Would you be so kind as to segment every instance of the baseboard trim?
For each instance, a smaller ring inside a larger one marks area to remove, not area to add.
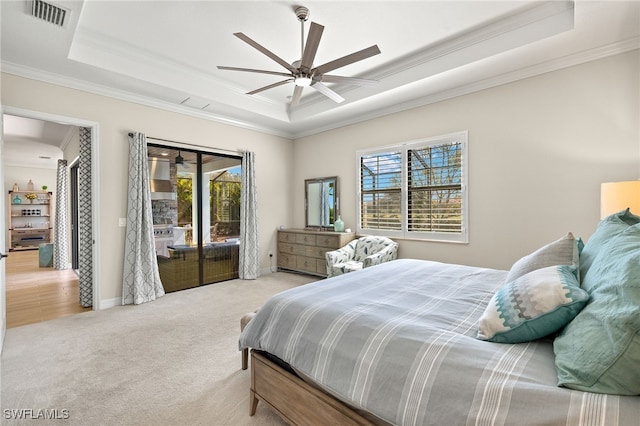
[[[121,306],[122,304],[122,298],[120,297],[116,297],[118,298],[106,299],[100,300],[100,304],[98,309],[101,310],[108,309],[117,306]]]
[[[259,276],[267,275],[275,272],[275,269],[274,269],[270,267],[268,268],[261,268],[260,271]]]

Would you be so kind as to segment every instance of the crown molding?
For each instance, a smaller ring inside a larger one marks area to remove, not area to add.
[[[429,94],[419,98],[385,107],[360,115],[356,118],[334,121],[329,125],[316,127],[312,129],[296,131],[293,135],[294,139],[310,136],[324,132],[397,113],[480,91],[547,73],[616,55],[640,49],[640,37],[634,37],[623,41],[587,50],[558,58],[542,63],[526,67],[506,73],[439,92]]]
[[[561,57],[539,64],[527,67],[437,93],[431,93],[417,99],[395,104],[342,120],[331,121],[331,124],[314,126],[310,128],[295,130],[295,124],[290,125],[293,129],[288,131],[273,127],[264,126],[211,113],[123,91],[92,83],[6,62],[1,63],[2,72],[108,97],[220,123],[294,140],[365,121],[423,106],[531,77],[634,50],[640,49],[640,37],[634,37],[623,41]]]
[[[424,78],[473,61],[477,58],[487,56],[487,52],[495,54],[532,42],[530,33],[533,26],[538,27],[538,37],[544,38],[554,34],[572,29],[574,24],[574,1],[548,1],[534,4],[465,31],[448,37],[385,65],[356,76],[357,77],[383,81],[377,89],[349,86],[342,88],[340,92],[343,96],[350,92],[363,92],[368,89],[368,93],[381,93],[413,80],[418,76]],[[314,94],[301,103],[299,109],[325,103],[326,98],[320,94]],[[289,117],[294,117],[296,112],[292,112]],[[388,86],[392,78],[395,83]],[[356,95],[355,100],[362,99]]]
[[[0,70],[4,73],[10,74],[68,88],[79,90],[94,94],[129,102],[152,107],[180,114],[203,119],[272,135],[292,139],[292,133],[273,127],[269,127],[208,112],[148,97],[69,77],[4,61],[0,65]]]

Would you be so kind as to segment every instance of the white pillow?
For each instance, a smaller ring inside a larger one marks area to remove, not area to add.
[[[576,276],[579,281],[579,255],[578,244],[572,233],[570,232],[563,237],[544,246],[515,262],[507,275],[506,282],[512,281],[534,270],[555,265],[568,265],[574,267]]]

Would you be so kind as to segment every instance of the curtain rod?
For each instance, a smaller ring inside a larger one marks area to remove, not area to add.
[[[193,144],[166,139],[153,137],[149,136],[146,136],[147,139],[172,143],[183,145],[201,149],[214,149],[218,151],[222,151],[232,153],[236,155],[242,154],[244,151],[235,151],[219,148],[215,148],[209,147]],[[129,138],[134,136],[134,132],[129,132],[128,134]]]

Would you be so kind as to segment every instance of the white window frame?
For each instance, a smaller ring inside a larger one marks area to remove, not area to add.
[[[469,242],[468,213],[468,131],[463,131],[454,133],[406,142],[400,144],[356,151],[356,158],[357,220],[356,230],[358,234],[386,236],[392,238],[411,239],[440,242],[465,243]],[[408,152],[413,149],[455,142],[461,143],[461,169],[462,177],[461,181],[462,203],[461,211],[462,215],[461,228],[460,233],[446,232],[425,232],[409,231],[408,222]],[[361,227],[362,219],[361,199],[362,195],[361,180],[361,160],[363,156],[373,155],[397,150],[402,153],[401,188],[401,213],[402,221],[401,230],[384,230]]]

